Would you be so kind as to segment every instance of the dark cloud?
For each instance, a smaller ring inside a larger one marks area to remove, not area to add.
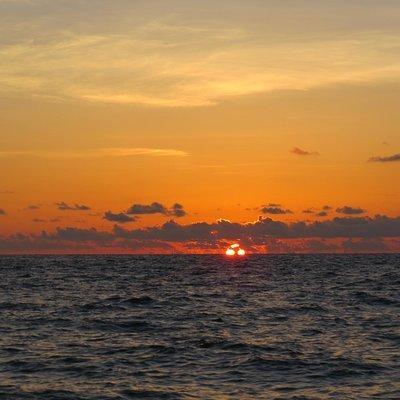
[[[15,192],[14,191],[6,190],[2,190],[1,192],[0,190],[0,194],[14,194]]]
[[[32,205],[28,205],[27,209],[30,210],[36,210],[41,208],[41,205],[39,204],[30,204]]]
[[[260,210],[262,213],[267,214],[281,215],[282,214],[291,214],[292,212],[291,210],[282,208],[278,205],[274,205],[268,204],[270,205],[263,206]]]
[[[41,223],[46,222],[46,220],[37,218],[34,218],[32,221],[36,223]]]
[[[338,245],[334,243],[332,243],[324,239],[311,239],[304,241],[302,244],[302,248],[304,252],[309,253],[331,253],[337,251],[338,247]]]
[[[266,218],[262,218],[253,223],[241,224],[223,220],[212,223],[201,222],[185,225],[181,225],[173,221],[169,221],[158,227],[141,228],[132,230],[127,230],[118,226],[114,226],[114,234],[119,237],[132,238],[144,240],[159,240],[183,242],[193,240],[197,241],[223,239],[251,239],[252,243],[260,244],[264,243],[266,238],[334,238],[341,237],[345,238],[358,237],[395,237],[400,236],[400,217],[393,218],[378,215],[372,218],[368,217],[337,217],[330,220],[312,222],[308,223],[303,221],[287,223]]]
[[[176,203],[169,209],[162,204],[157,202],[154,202],[148,205],[144,204],[133,204],[126,212],[126,214],[133,215],[141,215],[160,214],[168,216],[182,217],[186,215],[186,212],[181,204]]]
[[[132,217],[124,213],[113,213],[110,211],[108,211],[104,213],[103,219],[114,222],[121,223],[126,223],[135,221],[137,219],[136,217]]]
[[[6,215],[6,212],[2,209],[0,207],[0,215]]]
[[[354,239],[350,238],[343,242],[343,249],[347,252],[355,253],[376,252],[386,252],[388,249],[388,247],[382,239],[383,238],[372,238]]]
[[[400,153],[395,154],[390,156],[384,156],[372,157],[367,161],[370,162],[386,163],[389,162],[399,162],[400,160]]]
[[[336,209],[336,212],[341,214],[350,215],[357,215],[362,214],[366,212],[365,210],[359,207],[344,206]]]
[[[15,235],[0,238],[0,248],[3,252],[18,248],[21,251],[62,249],[66,251],[81,249],[101,248],[124,249],[131,251],[144,251],[154,249],[176,252],[191,248],[196,249],[220,249],[233,240],[242,242],[248,249],[262,247],[271,252],[320,252],[343,251],[347,252],[400,251],[400,242],[393,240],[390,248],[387,240],[400,238],[400,217],[391,217],[378,215],[374,217],[338,217],[328,220],[308,222],[304,221],[292,222],[275,221],[270,218],[262,218],[252,223],[238,223],[225,220],[220,220],[213,223],[199,222],[183,225],[171,220],[160,226],[130,229],[115,224],[111,231],[104,231],[93,228],[86,229],[74,227],[58,228],[53,232],[43,232],[38,235]]]
[[[167,215],[168,211],[166,207],[160,203],[156,202],[154,202],[149,205],[137,204],[133,204],[126,212],[126,214],[138,215],[147,214],[162,214]]]
[[[63,202],[57,202],[56,205],[58,209],[63,211],[67,210],[80,211],[84,211],[91,210],[91,208],[89,206],[81,204],[69,205],[67,203]]]
[[[75,205],[74,209],[77,210],[82,211],[91,210],[91,208],[89,206],[81,204],[75,204]]]
[[[302,211],[303,213],[308,214],[313,214],[319,217],[324,217],[328,215],[328,211],[331,210],[331,207],[326,205],[324,206],[323,206],[321,211],[317,212],[314,208],[309,208]]]
[[[319,155],[319,153],[315,151],[310,151],[312,152],[305,150],[301,149],[297,147],[294,147],[291,151],[291,153],[296,154],[294,155],[305,156]]]
[[[287,240],[273,238],[266,240],[265,249],[268,253],[279,254],[284,254],[297,253],[312,254],[335,253],[341,250],[339,242],[338,244],[330,240],[322,239],[317,239]]]
[[[181,204],[177,203],[176,203],[171,207],[170,214],[171,215],[178,217],[183,217],[186,215],[186,211],[185,211],[183,206]]]
[[[100,243],[111,240],[113,240],[113,234],[109,232],[99,231],[94,228],[84,229],[72,227],[68,227],[64,228],[57,228],[55,233],[50,234],[43,232],[42,236],[49,240],[62,240],[75,242],[76,241],[80,242],[89,241],[94,241]]]

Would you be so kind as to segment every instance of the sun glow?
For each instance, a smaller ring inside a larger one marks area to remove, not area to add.
[[[235,255],[235,251],[231,248],[228,248],[226,251],[226,255],[229,256],[233,256]]]
[[[240,248],[239,244],[233,244],[226,250],[225,254],[228,256],[244,256],[246,253],[244,249]]]

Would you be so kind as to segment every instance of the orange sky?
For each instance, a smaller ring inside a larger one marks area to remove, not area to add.
[[[111,232],[116,222],[103,219],[105,212],[125,213],[132,204],[148,205],[157,201],[168,211],[152,214],[130,214],[134,221],[123,223],[124,228],[132,230],[160,225],[172,219],[184,226],[203,221],[211,224],[221,218],[243,223],[255,221],[261,216],[289,223],[297,221],[326,221],[335,218],[373,218],[377,213],[396,219],[400,213],[400,193],[398,185],[400,162],[399,105],[400,97],[400,66],[399,5],[392,1],[338,1],[333,4],[306,0],[293,3],[277,1],[219,2],[170,1],[139,2],[115,1],[111,10],[107,1],[82,2],[76,7],[65,2],[0,1],[0,168],[2,175],[0,182],[0,252],[8,252],[11,234],[35,235],[68,227]],[[59,210],[56,204],[62,202],[75,209],[75,204],[88,206],[91,210]],[[174,216],[169,209],[176,203],[183,204],[185,216]],[[136,244],[124,249],[139,251],[147,246]],[[280,204],[272,215],[264,205]],[[59,251],[70,251],[74,246],[64,242]],[[331,206],[326,215],[318,215],[325,204]],[[339,211],[344,205],[360,213]],[[101,247],[96,241],[89,246],[92,251]],[[396,237],[392,230],[388,237]]]

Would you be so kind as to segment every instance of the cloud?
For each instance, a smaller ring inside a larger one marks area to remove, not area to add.
[[[189,154],[181,150],[164,148],[100,148],[98,149],[91,149],[80,151],[72,151],[56,150],[52,151],[32,150],[6,150],[0,151],[0,157],[11,157],[26,156],[53,159],[85,158],[119,157],[147,156],[156,157],[185,157]]]
[[[380,238],[373,238],[353,239],[351,238],[343,242],[343,247],[346,252],[360,253],[371,252],[387,252],[388,248],[387,244]]]
[[[179,157],[184,157],[189,154],[181,150],[165,148],[107,148],[101,149],[93,150],[87,154],[90,156],[99,157],[106,157],[104,156],[112,157],[118,157],[141,156],[147,156],[164,157],[168,156]]]
[[[359,207],[344,206],[336,209],[336,212],[342,214],[351,215],[355,215],[362,214],[366,212],[365,210]]]
[[[32,205],[28,205],[27,209],[30,210],[37,210],[41,208],[41,205],[39,204],[30,204]]]
[[[261,218],[255,222],[242,224],[223,220],[212,223],[199,222],[186,225],[181,225],[173,221],[169,221],[159,227],[141,228],[129,231],[115,226],[114,233],[118,236],[128,237],[142,240],[146,239],[174,241],[232,239],[250,239],[255,243],[264,242],[266,238],[272,237],[279,238],[328,238],[343,237],[347,238],[356,237],[393,237],[400,236],[400,217],[391,218],[386,216],[378,215],[372,218],[368,217],[337,217],[330,220],[309,222],[302,221],[287,223],[266,218]]]
[[[64,228],[57,228],[55,233],[51,234],[44,232],[41,236],[49,240],[56,240],[77,242],[94,241],[99,243],[103,243],[113,239],[113,234],[108,232],[103,231],[99,231],[94,228],[84,229],[72,227],[68,227]]]
[[[298,41],[298,35],[272,33],[270,29],[259,29],[255,23],[251,25],[220,21],[217,27],[210,21],[188,15],[181,9],[168,19],[143,15],[139,22],[135,8],[122,7],[115,4],[113,16],[120,15],[117,26],[110,20],[105,24],[99,23],[100,17],[94,15],[84,27],[76,22],[82,17],[79,13],[83,6],[59,8],[55,6],[49,11],[48,18],[38,17],[35,11],[2,18],[2,40],[0,44],[0,55],[2,62],[0,69],[0,90],[8,94],[18,94],[26,96],[41,96],[52,99],[125,104],[137,104],[164,107],[211,106],[227,97],[245,95],[276,90],[303,90],[335,84],[381,81],[399,76],[398,54],[394,51],[399,45],[399,36],[376,28],[369,30],[367,26],[359,33],[354,30],[324,35],[305,29]],[[259,6],[256,12],[270,19],[271,7]],[[7,7],[2,13],[8,16]],[[134,21],[127,25],[125,20]]]
[[[0,215],[4,215],[7,213],[2,209],[0,207]]]
[[[395,155],[381,157],[381,156],[376,157],[372,157],[367,161],[372,162],[382,163],[395,162],[399,162],[400,160],[400,153],[396,153],[398,154],[393,154]]]
[[[148,205],[144,204],[134,204],[126,210],[126,214],[133,215],[141,215],[160,214],[168,216],[182,217],[186,215],[186,212],[181,204],[176,203],[169,209],[164,205],[158,202],[154,202]]]
[[[178,203],[176,203],[171,207],[170,214],[170,215],[178,217],[183,217],[187,214],[182,205]]]
[[[14,192],[9,190],[2,190],[4,191],[0,191],[0,194],[14,194]]]
[[[328,211],[332,209],[332,207],[326,205],[324,206],[323,206],[321,211],[316,211],[315,208],[309,208],[302,211],[305,214],[313,214],[319,217],[325,217],[328,215]]]
[[[157,202],[154,202],[149,205],[138,204],[134,204],[130,207],[127,209],[126,214],[140,215],[145,214],[162,214],[167,215],[168,213],[167,208],[163,205],[162,204]]]
[[[283,214],[292,214],[292,211],[288,209],[283,209],[280,205],[276,204],[268,204],[260,209],[261,212],[265,214],[272,214],[276,215]]]
[[[41,223],[46,222],[46,220],[37,218],[34,218],[32,221],[36,223]]]
[[[69,205],[67,203],[63,202],[60,202],[56,203],[58,210],[64,211],[68,210],[75,211],[87,211],[92,209],[89,206],[81,204]]]
[[[136,221],[137,218],[136,217],[132,217],[124,213],[113,213],[110,211],[108,211],[104,213],[103,219],[114,222],[121,223],[126,223]]]
[[[288,223],[267,218],[261,218],[255,222],[239,223],[226,220],[219,220],[213,223],[197,222],[183,225],[171,220],[159,226],[127,229],[115,224],[111,231],[103,231],[93,228],[80,228],[74,227],[58,228],[53,232],[45,232],[35,235],[18,234],[0,238],[0,251],[5,252],[15,250],[28,252],[57,249],[65,251],[84,251],[90,249],[104,249],[103,252],[116,251],[131,251],[140,252],[158,249],[170,252],[188,252],[194,249],[215,250],[220,251],[233,240],[238,240],[248,248],[259,250],[266,247],[269,252],[347,252],[400,251],[400,241],[394,239],[400,238],[400,217],[388,217],[381,214],[374,217],[337,217],[329,220],[309,222],[301,221]]]
[[[339,247],[336,243],[332,243],[324,239],[310,239],[308,240],[303,242],[303,248],[305,252],[310,253],[331,253],[337,251]]]
[[[294,147],[291,151],[291,153],[301,156],[308,156],[315,155],[319,155],[319,153],[314,151],[311,152],[306,150],[301,149],[297,147]]]

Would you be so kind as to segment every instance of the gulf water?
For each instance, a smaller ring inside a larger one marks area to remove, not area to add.
[[[0,398],[12,399],[264,399],[400,399],[400,269],[400,255],[251,255],[240,261],[213,255],[177,255],[171,256],[19,256],[0,257]]]

